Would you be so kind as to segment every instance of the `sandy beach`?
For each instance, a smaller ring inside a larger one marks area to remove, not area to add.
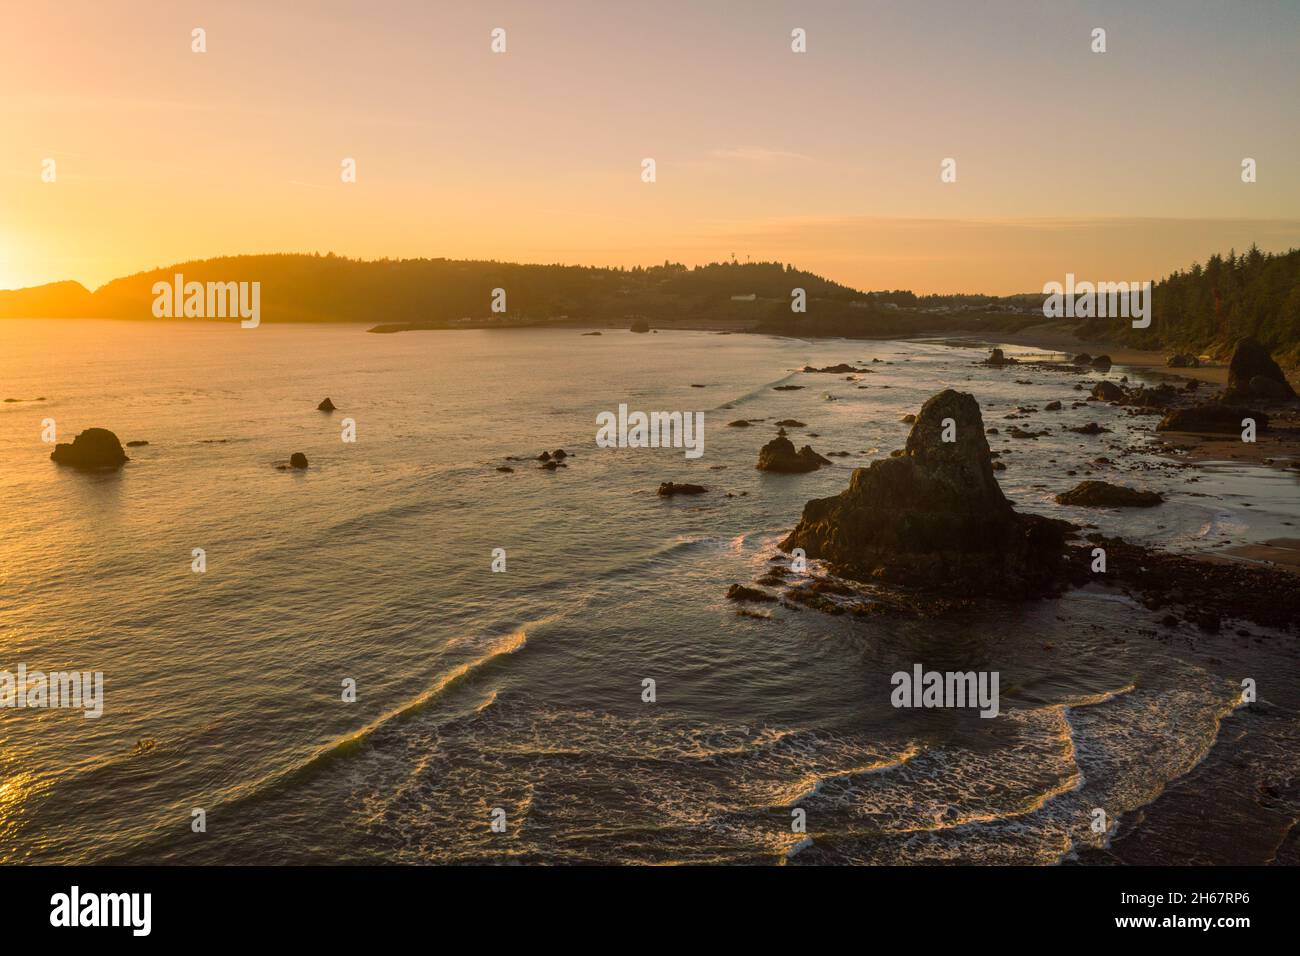
[[[1226,362],[1205,364],[1195,368],[1172,369],[1167,366],[1168,350],[1140,350],[1104,343],[1083,341],[1074,337],[1072,326],[1065,323],[1046,323],[999,337],[1003,343],[1073,355],[1084,352],[1094,355],[1108,354],[1114,364],[1147,370],[1159,371],[1186,379],[1193,379],[1221,386],[1227,385],[1228,367]]]

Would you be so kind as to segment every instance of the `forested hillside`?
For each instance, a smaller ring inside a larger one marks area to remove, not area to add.
[[[92,293],[74,281],[0,293],[0,317],[152,318],[153,283],[171,282],[175,273],[197,282],[260,281],[262,321],[343,321],[438,327],[467,321],[530,324],[557,322],[607,324],[637,319],[682,325],[723,325],[798,336],[899,337],[930,332],[1006,333],[1042,322],[1041,296],[919,295],[906,290],[862,292],[780,262],[726,262],[690,267],[675,263],[628,269],[441,259],[361,261],[329,255],[282,254],[228,257],[183,263],[115,280]],[[1227,356],[1238,337],[1254,335],[1287,366],[1300,365],[1300,250],[1268,255],[1253,247],[1243,255],[1217,255],[1157,282],[1150,328],[1134,330],[1127,321],[1112,319],[1079,320],[1077,330],[1081,340]],[[792,312],[791,297],[795,288],[806,291],[806,312]],[[505,313],[492,312],[493,289],[505,289]]]
[[[1273,255],[1253,247],[1244,254],[1212,255],[1206,262],[1172,274],[1155,285],[1151,327],[1143,330],[1112,320],[1091,320],[1080,329],[1084,338],[1110,337],[1137,348],[1158,348],[1226,356],[1237,339],[1251,334],[1272,351],[1282,365],[1300,365],[1300,249]]]
[[[778,299],[788,304],[792,287],[803,287],[813,301],[846,303],[862,293],[782,263],[717,263],[691,268],[675,263],[628,269],[436,259],[362,261],[327,255],[286,254],[229,257],[182,263],[117,279],[90,294],[76,282],[0,293],[0,317],[152,318],[153,283],[170,282],[180,272],[187,282],[261,282],[262,321],[338,321],[437,324],[464,319],[618,321],[631,316],[661,321],[755,321],[763,304]],[[505,313],[492,312],[493,289],[505,289]]]

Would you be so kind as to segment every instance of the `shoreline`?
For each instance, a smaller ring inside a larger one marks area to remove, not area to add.
[[[1192,379],[1226,387],[1228,380],[1228,368],[1226,364],[1216,363],[1190,368],[1170,368],[1166,363],[1169,352],[1162,350],[1140,350],[1120,345],[1078,340],[1068,334],[1068,329],[1056,324],[1048,323],[1040,326],[1032,326],[1015,333],[1007,333],[999,336],[999,343],[1072,355],[1084,352],[1094,355],[1106,354],[1110,356],[1112,363],[1146,371],[1155,371],[1178,378]]]

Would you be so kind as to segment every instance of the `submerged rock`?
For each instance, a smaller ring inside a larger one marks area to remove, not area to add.
[[[686,483],[663,482],[658,486],[657,495],[663,497],[671,497],[677,495],[696,495],[706,493],[708,489],[702,485]]]
[[[813,451],[807,444],[796,452],[793,443],[785,436],[778,436],[763,446],[760,450],[756,467],[760,470],[783,473],[804,473],[816,470],[822,466],[831,464],[830,460]]]
[[[845,363],[840,364],[818,368],[811,366],[806,366],[801,370],[805,373],[821,373],[838,374],[868,371]]]
[[[309,467],[308,461],[304,453],[299,452],[291,454],[290,461],[290,467],[297,469],[305,469]]]
[[[773,603],[779,600],[774,596],[761,590],[738,584],[732,584],[729,588],[726,595],[728,600],[739,602],[754,602]]]
[[[58,443],[49,457],[56,463],[82,469],[107,469],[119,467],[129,460],[117,436],[109,430],[101,428],[89,428],[77,435],[72,443]]]
[[[334,411],[336,407],[330,398],[326,397],[318,406],[318,410],[326,412]]]
[[[877,579],[927,589],[940,589],[956,596],[1032,597],[1052,590],[1060,576],[1067,522],[1016,513],[996,482],[978,403],[971,395],[948,389],[930,398],[922,408],[902,453],[855,470],[848,488],[837,496],[809,501],[796,528],[780,545],[784,551],[803,547],[808,557],[825,559],[840,575],[860,579]]]
[[[1275,401],[1288,401],[1296,397],[1296,393],[1266,348],[1254,338],[1246,337],[1238,342],[1230,362],[1228,388],[1224,398],[1228,401],[1240,401],[1254,398]]]
[[[1081,483],[1070,491],[1058,495],[1054,498],[1059,504],[1092,507],[1149,507],[1161,504],[1164,499],[1159,493],[1134,489],[1097,480],[1089,480]]]

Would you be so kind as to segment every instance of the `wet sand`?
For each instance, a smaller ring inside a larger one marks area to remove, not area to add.
[[[1300,462],[1300,414],[1293,410],[1280,410],[1272,408],[1267,410],[1270,420],[1270,430],[1259,434],[1253,443],[1243,442],[1237,435],[1209,434],[1168,431],[1159,434],[1180,460],[1193,462],[1224,461],[1242,462],[1286,469],[1295,468]]]
[[[1261,407],[1270,417],[1270,430],[1259,434],[1255,443],[1243,442],[1235,435],[1182,432],[1160,432],[1161,437],[1169,446],[1172,455],[1186,462],[1231,461],[1286,469],[1300,466],[1300,411],[1293,407]],[[1228,377],[1227,363],[1205,365],[1195,368],[1170,368],[1165,364],[1169,352],[1162,350],[1140,350],[1074,339],[1070,326],[1059,323],[1046,323],[1015,333],[999,336],[998,344],[1041,350],[1045,353],[1109,355],[1115,369],[1140,371],[1182,381],[1194,380],[1226,388]],[[1192,396],[1195,403],[1212,401],[1217,395],[1213,390],[1201,389]],[[1289,375],[1294,384],[1297,376]]]
[[[1225,387],[1229,376],[1227,363],[1214,363],[1194,368],[1171,369],[1166,364],[1169,350],[1139,350],[1111,344],[1083,341],[1075,338],[1071,325],[1059,323],[1045,323],[1041,325],[1029,327],[1018,332],[998,336],[1001,343],[1065,353],[1071,356],[1084,351],[1092,355],[1109,355],[1113,364],[1151,371],[1157,371],[1186,379],[1193,379]]]
[[[1300,539],[1288,538],[1275,538],[1263,542],[1241,545],[1226,549],[1222,554],[1209,554],[1194,556],[1199,559],[1213,563],[1241,560],[1253,563],[1270,565],[1280,570],[1300,574]]]

